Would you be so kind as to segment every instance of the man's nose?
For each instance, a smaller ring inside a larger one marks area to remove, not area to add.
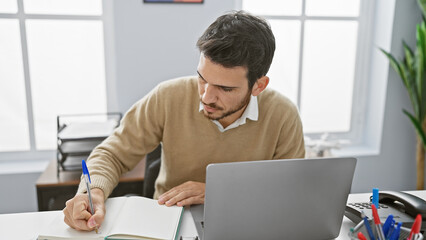
[[[206,84],[204,88],[204,92],[202,97],[202,101],[207,104],[215,103],[217,100],[217,93],[215,87],[208,84]]]

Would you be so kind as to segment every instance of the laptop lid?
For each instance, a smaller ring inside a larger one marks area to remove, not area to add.
[[[204,208],[203,240],[232,239],[330,239],[338,236],[342,221],[347,198],[350,190],[356,163],[356,158],[321,158],[315,159],[269,160],[260,161],[211,164],[207,167],[205,203]]]

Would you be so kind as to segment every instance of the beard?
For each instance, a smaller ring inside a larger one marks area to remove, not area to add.
[[[223,113],[221,116],[217,117],[212,116],[213,113],[206,112],[205,109],[203,112],[205,117],[209,118],[211,120],[215,120],[217,121],[229,116],[233,114],[246,107],[250,101],[251,95],[251,91],[249,90],[246,95],[240,103],[234,108],[228,111]],[[201,102],[209,107],[219,110],[225,110],[221,107],[218,107],[215,103],[207,104],[205,103],[200,99]]]

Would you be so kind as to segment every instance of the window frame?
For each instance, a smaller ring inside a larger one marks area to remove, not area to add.
[[[302,0],[302,14],[299,16],[287,16],[265,15],[259,15],[267,20],[298,20],[301,24],[300,38],[301,40],[299,52],[298,87],[297,106],[300,107],[301,99],[302,68],[303,60],[304,40],[305,22],[308,20],[354,20],[358,21],[358,34],[354,78],[351,119],[349,132],[329,132],[329,140],[337,140],[344,139],[350,141],[350,146],[361,145],[364,137],[363,135],[366,124],[367,100],[369,96],[367,91],[370,72],[370,66],[371,56],[373,49],[373,38],[372,36],[375,5],[375,1],[360,0],[360,13],[358,17],[345,17],[323,16],[309,16],[305,15],[306,4],[306,0]],[[305,133],[305,137],[313,139],[319,139],[324,133]],[[242,10],[243,0],[238,0],[236,8]]]
[[[37,14],[24,12],[24,0],[16,0],[17,4],[17,13],[0,13],[0,19],[15,19],[19,21],[19,28],[21,44],[25,90],[29,135],[30,149],[21,151],[4,151],[0,152],[0,162],[15,162],[31,160],[32,161],[41,161],[46,162],[56,158],[56,149],[48,150],[37,150],[36,146],[32,96],[28,52],[28,47],[26,25],[26,20],[75,20],[100,21],[103,26],[104,56],[107,111],[113,111],[117,104],[115,103],[116,95],[114,91],[111,87],[115,85],[115,66],[113,61],[114,57],[113,25],[111,17],[113,10],[113,2],[101,0],[102,8],[102,13],[99,15],[79,15],[57,14]]]

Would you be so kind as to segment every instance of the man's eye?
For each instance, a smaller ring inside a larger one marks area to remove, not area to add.
[[[226,92],[230,92],[234,89],[230,88],[223,87],[222,89]]]

